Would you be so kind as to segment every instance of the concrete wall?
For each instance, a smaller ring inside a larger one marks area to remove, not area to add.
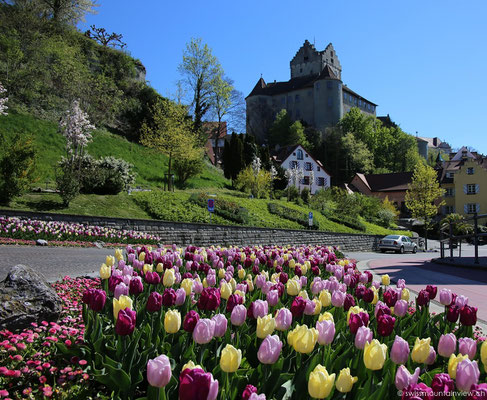
[[[116,229],[126,229],[142,231],[157,234],[162,238],[162,243],[167,244],[187,245],[191,244],[199,246],[220,245],[224,246],[237,245],[294,245],[303,244],[339,246],[341,250],[352,251],[369,251],[377,249],[378,241],[382,236],[359,234],[346,234],[315,231],[297,230],[215,225],[195,223],[183,223],[148,220],[69,215],[69,214],[40,213],[5,210],[0,210],[0,216],[5,216],[53,221],[61,221],[93,225],[106,226]]]

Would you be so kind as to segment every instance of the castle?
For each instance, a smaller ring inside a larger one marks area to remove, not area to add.
[[[307,39],[290,62],[291,76],[290,81],[266,83],[262,76],[246,99],[247,133],[254,135],[259,143],[267,143],[267,133],[277,114],[280,110],[285,109],[293,120],[302,120],[308,125],[324,132],[327,127],[332,127],[353,107],[357,107],[364,113],[375,116],[377,105],[358,94],[343,84],[341,79],[342,67],[331,42],[323,51],[318,51]]]

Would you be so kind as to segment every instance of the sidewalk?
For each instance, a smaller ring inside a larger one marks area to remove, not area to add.
[[[454,257],[452,258],[448,257],[440,258],[440,257],[432,259],[431,261],[438,264],[442,264],[462,268],[468,268],[474,270],[476,269],[481,270],[487,270],[487,257],[483,256],[484,257],[478,257],[480,263],[476,264],[474,257]]]

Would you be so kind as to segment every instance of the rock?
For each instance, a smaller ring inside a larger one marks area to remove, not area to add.
[[[59,318],[62,308],[62,304],[61,300],[54,290],[46,280],[44,276],[31,268],[23,265],[16,265],[10,269],[7,276],[3,282],[0,282],[0,330],[7,329],[12,331],[19,330],[29,327],[32,322],[51,321],[55,321]]]
[[[104,243],[99,241],[95,241],[97,242],[93,242],[93,243],[96,247],[101,249],[104,248]]]
[[[41,246],[47,246],[48,244],[48,242],[46,240],[42,239],[37,239],[36,241],[36,245]]]

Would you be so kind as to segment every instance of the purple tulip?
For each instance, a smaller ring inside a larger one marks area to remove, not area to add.
[[[376,318],[383,314],[391,315],[391,311],[389,307],[386,306],[383,302],[379,301],[378,301],[374,309],[374,314]]]
[[[226,317],[222,314],[216,314],[211,318],[215,323],[214,337],[223,337],[225,334],[227,330],[227,326],[228,322]]]
[[[205,373],[202,369],[198,368],[190,369],[188,368],[181,372],[179,379],[180,382],[179,387],[179,400],[215,400],[218,395],[218,389],[219,385],[218,380],[214,379],[211,373]]]
[[[460,309],[455,305],[452,305],[448,307],[447,314],[447,320],[450,322],[456,323],[458,319],[460,313]]]
[[[349,307],[355,306],[355,300],[353,296],[351,294],[347,293],[345,296],[345,299],[343,304],[344,310],[348,312],[348,310],[351,308]]]
[[[426,287],[426,291],[428,292],[430,300],[432,300],[436,297],[437,293],[437,286],[431,285],[427,285]]]
[[[300,296],[296,296],[293,301],[291,305],[291,312],[294,318],[300,318],[303,314],[305,310],[307,305],[307,301],[303,298]]]
[[[463,355],[468,355],[469,359],[472,360],[474,359],[477,351],[477,342],[473,339],[466,337],[458,339],[459,345],[459,353]]]
[[[283,331],[284,331],[288,330],[292,323],[292,318],[293,316],[290,310],[286,308],[282,308],[277,311],[275,318],[276,328],[276,330]]]
[[[405,316],[408,311],[408,302],[404,300],[399,300],[395,303],[394,310],[394,314],[399,317],[401,317]]]
[[[407,386],[403,391],[401,400],[405,400],[407,399],[414,400],[434,400],[434,395],[433,390],[424,383],[412,384]]]
[[[146,306],[147,311],[152,312],[157,312],[161,309],[162,305],[162,296],[157,292],[151,292],[148,298]]]
[[[458,295],[455,300],[455,305],[459,307],[460,309],[466,305],[468,304],[468,297],[462,295]]]
[[[395,323],[395,318],[391,316],[386,314],[381,314],[377,319],[377,331],[379,335],[385,337],[389,336],[393,332]]]
[[[398,299],[398,294],[396,290],[392,288],[390,288],[384,292],[383,297],[385,302],[388,307],[393,307],[397,301]]]
[[[145,275],[145,281],[149,284],[151,284],[156,285],[160,283],[160,275],[156,272],[155,271],[153,272],[147,271]]]
[[[444,305],[444,306],[448,306],[451,304],[452,300],[452,291],[449,289],[448,289],[445,288],[440,290],[439,295],[440,303]]]
[[[268,303],[271,307],[276,306],[279,300],[279,292],[276,290],[270,290],[267,294],[266,298]]]
[[[206,344],[210,342],[214,336],[215,330],[215,321],[208,319],[203,318],[198,320],[193,331],[193,339],[196,343],[201,344]]]
[[[476,324],[477,322],[477,307],[467,306],[469,305],[464,305],[460,310],[460,323],[465,326],[472,326]]]
[[[454,352],[455,354],[457,341],[455,334],[451,333],[447,334],[441,335],[439,340],[438,347],[438,354],[443,357],[449,358]]]
[[[363,350],[367,342],[372,342],[373,337],[373,333],[371,329],[364,326],[360,326],[356,332],[355,341],[354,343],[356,348]]]
[[[435,362],[436,358],[436,352],[433,346],[430,346],[430,351],[428,356],[425,362],[426,365],[431,365]]]
[[[199,314],[194,310],[190,310],[185,316],[183,323],[183,329],[187,332],[193,333],[191,332],[193,332],[196,325],[196,324],[200,318]]]
[[[408,342],[401,337],[396,334],[394,342],[392,346],[390,355],[391,361],[397,364],[405,364],[407,361],[409,356],[410,350]]]
[[[235,294],[231,294],[227,301],[226,310],[226,311],[231,313],[236,305],[239,304],[243,304],[243,298],[239,295]]]
[[[435,399],[443,400],[447,400],[451,398],[449,393],[454,391],[454,382],[447,373],[441,373],[435,375],[432,381],[431,386],[432,389],[435,394]]]
[[[428,291],[424,289],[423,289],[418,293],[418,297],[416,299],[416,304],[419,306],[425,306],[429,305],[430,298],[429,295]]]
[[[482,383],[480,384],[476,384],[472,385],[472,386],[469,392],[470,392],[470,396],[466,398],[468,399],[466,400],[483,400],[487,399],[487,383]]]
[[[307,299],[306,301],[305,299],[305,305],[304,314],[307,315],[313,315],[316,307],[315,303],[311,300]],[[292,307],[291,310],[292,312]]]
[[[321,321],[317,321],[316,326],[317,331],[318,329],[318,343],[321,345],[326,345],[330,344],[333,340],[335,335],[335,325],[333,321],[328,320],[325,320]]]
[[[115,327],[115,332],[119,335],[124,336],[129,335],[133,332],[135,328],[136,318],[136,312],[128,308],[119,311],[118,316]]]
[[[415,370],[413,374],[410,374],[406,367],[404,365],[400,365],[397,370],[395,378],[395,385],[398,390],[404,390],[408,385],[416,385],[419,377],[420,369],[418,366]]]
[[[170,307],[174,305],[175,305],[176,299],[176,292],[174,289],[170,288],[166,288],[163,293],[162,296],[162,304],[166,307]]]
[[[233,309],[231,315],[231,323],[236,326],[240,326],[244,323],[247,316],[247,310],[243,304],[237,304]]]
[[[180,306],[184,304],[186,299],[186,293],[184,289],[180,288],[178,289],[177,289],[175,293],[176,295],[175,304],[176,306]]]
[[[356,334],[360,326],[368,326],[369,318],[368,314],[363,312],[361,312],[357,314],[351,314],[348,322],[349,328],[352,334]]]
[[[172,376],[171,365],[169,359],[166,355],[161,355],[153,359],[148,361],[147,366],[147,378],[148,382],[151,386],[161,388],[166,386],[169,382]]]
[[[460,362],[457,367],[456,374],[456,385],[459,390],[464,391],[469,391],[473,384],[477,384],[480,376],[480,372],[476,361],[472,361],[468,359]]]
[[[278,359],[280,355],[283,344],[278,335],[268,335],[262,342],[260,346],[258,351],[257,356],[259,360],[262,364],[274,364]]]
[[[345,300],[346,296],[345,293],[341,292],[342,291],[335,290],[332,295],[331,298],[331,302],[334,307],[343,307]]]

